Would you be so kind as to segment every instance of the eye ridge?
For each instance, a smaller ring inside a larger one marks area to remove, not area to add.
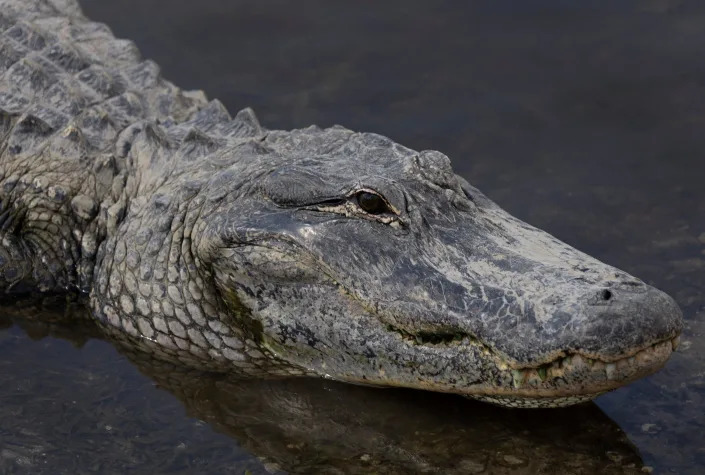
[[[374,215],[377,215],[391,212],[391,211],[385,200],[378,194],[367,191],[361,191],[356,194],[357,202],[361,209],[367,213]]]

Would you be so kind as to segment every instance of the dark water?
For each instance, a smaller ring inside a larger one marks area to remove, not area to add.
[[[163,472],[262,473],[279,469],[303,473],[642,473],[705,473],[705,70],[705,3],[698,0],[561,1],[353,2],[83,0],[87,15],[110,25],[117,35],[135,40],[145,56],[158,61],[166,77],[184,88],[202,88],[233,111],[252,105],[264,125],[274,129],[340,123],[353,129],[378,132],[415,149],[435,148],[449,154],[457,171],[512,213],[588,253],[636,275],[673,295],[683,308],[687,324],[681,348],[662,372],[597,399],[597,404],[555,411],[507,411],[453,397],[409,391],[385,391],[319,382],[224,381],[207,375],[189,374],[118,352],[111,344],[90,338],[90,328],[31,323],[38,316],[60,317],[64,312],[23,304],[5,308],[0,333],[0,472]]]

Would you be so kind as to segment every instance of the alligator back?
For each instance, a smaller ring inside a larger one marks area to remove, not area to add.
[[[142,60],[135,45],[129,41],[115,39],[107,26],[84,19],[76,0],[0,0],[0,233],[3,243],[0,249],[0,289],[7,289],[21,283],[44,290],[80,286],[80,280],[89,281],[95,244],[82,242],[84,235],[95,241],[97,224],[91,223],[108,196],[119,195],[129,166],[127,150],[116,153],[116,146],[129,148],[131,141],[117,142],[120,132],[130,125],[142,121],[165,125],[178,123],[190,118],[208,103],[202,92],[185,92],[161,78],[157,64]]]
[[[46,290],[74,288],[90,292],[97,249],[100,243],[120,221],[135,190],[128,185],[148,187],[146,175],[153,177],[182,161],[191,162],[202,156],[193,149],[205,148],[211,151],[230,141],[258,135],[263,131],[250,109],[243,111],[233,120],[219,100],[208,102],[202,91],[183,91],[161,77],[158,66],[150,60],[143,60],[132,41],[115,39],[107,26],[86,20],[75,0],[0,0],[0,240],[0,289],[5,290],[19,286]],[[161,157],[159,173],[149,173],[148,169],[155,167],[155,156]]]
[[[184,92],[160,77],[158,66],[150,60],[142,61],[136,47],[131,41],[115,39],[107,26],[86,20],[75,1],[25,0],[1,0],[0,6],[0,104],[3,143],[11,151],[21,148],[28,154],[33,147],[41,147],[47,138],[67,127],[79,130],[89,149],[102,151],[111,146],[120,130],[142,118],[166,123],[183,121],[207,103],[202,92]]]

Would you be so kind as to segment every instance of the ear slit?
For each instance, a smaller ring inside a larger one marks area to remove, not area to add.
[[[313,205],[318,206],[329,206],[331,207],[344,205],[344,204],[348,201],[344,199],[335,198],[326,200],[318,202],[317,202]]]

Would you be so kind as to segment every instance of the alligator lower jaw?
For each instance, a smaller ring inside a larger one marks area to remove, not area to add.
[[[577,354],[558,359],[550,363],[532,368],[502,370],[508,381],[511,377],[511,384],[507,386],[472,388],[463,395],[500,405],[515,407],[560,407],[587,401],[606,392],[653,373],[661,368],[678,345],[679,337],[662,341],[638,351],[630,356],[606,362]]]

